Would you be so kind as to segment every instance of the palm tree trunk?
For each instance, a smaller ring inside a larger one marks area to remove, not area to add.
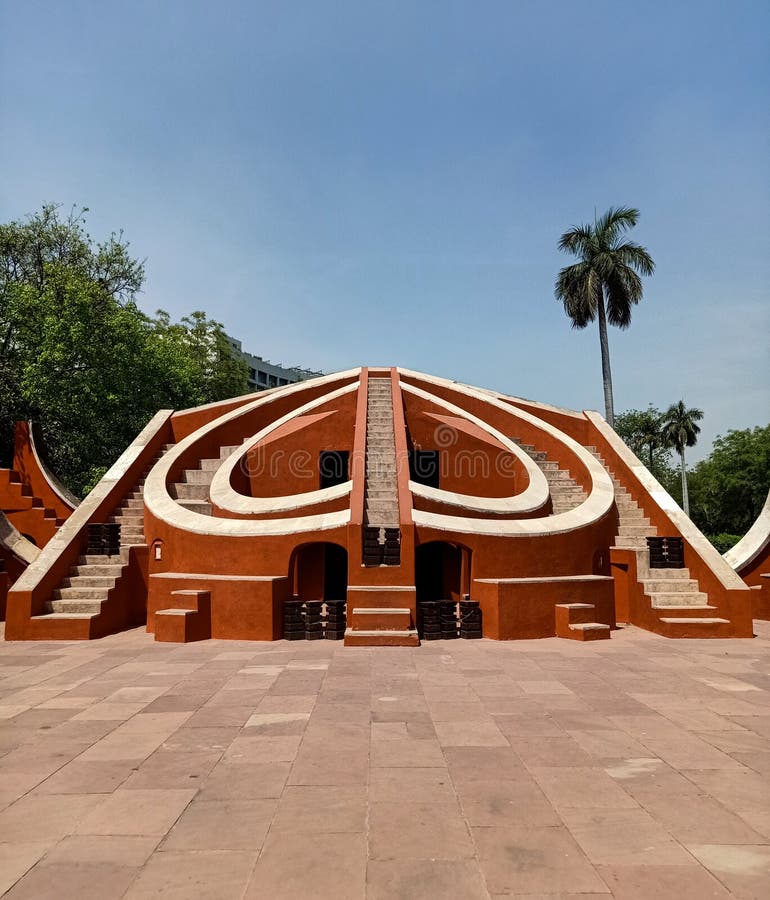
[[[607,327],[603,290],[600,290],[600,295],[598,301],[598,312],[603,381],[605,406],[605,417],[609,425],[614,428],[614,407]]]
[[[689,501],[687,479],[685,463],[685,453],[683,447],[680,451],[681,467],[682,493],[683,505],[683,509],[686,515],[689,517]]]

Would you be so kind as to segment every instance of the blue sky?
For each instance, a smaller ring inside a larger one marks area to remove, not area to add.
[[[658,263],[628,332],[610,331],[616,408],[664,406],[681,398],[706,411],[699,457],[718,432],[767,423],[770,409],[770,124],[770,6],[765,2],[489,2],[336,0],[332,3],[71,0],[0,2],[0,215],[3,221],[24,216],[49,201],[87,205],[94,237],[122,227],[136,255],[148,259],[143,308],[166,308],[176,317],[202,307],[250,350],[274,360],[332,371],[355,364],[399,364],[571,408],[603,408],[597,329],[574,333],[553,295],[554,276],[567,261],[555,248],[561,232],[611,205],[637,205],[642,217],[634,234]]]

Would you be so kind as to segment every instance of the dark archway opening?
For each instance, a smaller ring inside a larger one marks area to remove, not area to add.
[[[293,555],[290,570],[294,595],[305,601],[345,600],[347,591],[347,575],[348,557],[346,549],[332,543],[320,542],[302,546],[296,549]]]
[[[469,592],[470,578],[470,552],[464,547],[446,542],[431,542],[417,547],[415,554],[415,574],[417,603],[447,599],[456,601]]]

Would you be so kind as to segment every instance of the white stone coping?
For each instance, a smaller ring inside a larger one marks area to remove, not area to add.
[[[354,591],[365,592],[369,591],[374,592],[380,592],[384,590],[391,591],[399,591],[408,592],[416,590],[415,585],[348,585],[347,591]]]
[[[286,423],[336,399],[358,390],[361,383],[357,381],[308,402],[272,422],[252,436],[245,439],[239,450],[230,455],[215,472],[210,488],[210,499],[217,508],[243,516],[253,514],[267,514],[300,508],[345,497],[352,492],[352,480],[330,487],[296,494],[273,497],[254,497],[246,496],[234,490],[231,484],[233,471],[243,463],[248,453],[273,432]]]
[[[40,549],[20,533],[7,518],[4,512],[0,509],[0,545],[22,562],[29,565],[40,555]]]
[[[421,398],[445,410],[474,424],[499,441],[508,452],[519,460],[529,475],[529,484],[523,492],[506,497],[489,497],[461,494],[423,485],[413,481],[409,481],[409,488],[414,496],[477,512],[492,514],[521,514],[542,508],[548,500],[549,490],[547,481],[542,471],[535,463],[521,448],[502,433],[483,420],[461,408],[425,390],[402,382],[401,391]]]
[[[595,523],[608,513],[614,502],[614,488],[611,478],[604,468],[582,445],[553,425],[484,391],[444,379],[399,368],[398,373],[423,382],[449,388],[467,396],[487,403],[515,418],[525,421],[534,428],[553,437],[574,453],[589,473],[591,484],[588,496],[581,504],[566,512],[548,516],[525,519],[477,519],[413,510],[413,520],[416,525],[440,530],[474,534],[510,537],[546,536],[567,533]]]
[[[147,510],[157,519],[182,530],[203,535],[238,537],[268,536],[334,529],[348,524],[351,518],[350,509],[302,517],[254,520],[221,518],[200,514],[182,506],[170,496],[167,483],[171,469],[182,454],[204,437],[224,425],[291,393],[300,394],[310,386],[316,387],[321,383],[331,386],[343,379],[360,376],[361,367],[284,387],[279,391],[261,393],[252,401],[227,412],[193,432],[168,451],[148,475],[144,488],[144,503]]]
[[[98,508],[120,480],[145,450],[146,447],[171,418],[174,410],[160,410],[150,421],[136,438],[126,449],[89,494],[71,514],[12,587],[11,591],[31,591],[37,586],[57,559],[75,543],[79,545],[82,531],[87,525]],[[126,484],[126,490],[133,486]]]
[[[665,514],[686,541],[712,572],[725,589],[747,590],[746,585],[731,567],[654,477],[643,463],[639,460],[598,412],[586,411],[585,414],[639,481],[652,500]]]
[[[579,582],[610,581],[614,581],[613,576],[608,575],[590,574],[583,574],[581,575],[545,576],[529,577],[513,577],[491,578],[474,579],[474,582],[483,583],[507,584],[518,583],[541,583],[564,582],[570,583]]]
[[[763,507],[751,528],[741,540],[723,555],[724,560],[735,570],[739,572],[753,562],[767,547],[770,542],[770,490]]]
[[[163,579],[196,580],[200,579],[226,581],[265,582],[280,580],[284,580],[289,576],[283,575],[265,575],[261,576],[249,575],[235,575],[203,573],[173,572],[162,572],[158,573],[151,573],[149,578]]]

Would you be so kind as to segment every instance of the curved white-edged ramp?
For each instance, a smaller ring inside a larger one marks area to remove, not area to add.
[[[534,428],[550,435],[574,453],[587,470],[591,483],[587,498],[575,508],[559,514],[533,518],[510,520],[470,518],[413,510],[414,524],[441,530],[483,535],[508,536],[542,536],[565,533],[596,523],[609,512],[614,502],[614,486],[608,474],[598,461],[574,439],[551,424],[480,390],[445,379],[399,368],[398,373],[421,382],[448,388],[458,393],[491,405],[514,418],[526,422]],[[401,390],[413,387],[402,382]]]
[[[741,540],[723,555],[723,559],[739,574],[744,569],[756,560],[770,544],[770,490],[760,513],[750,529]]]
[[[361,367],[352,369],[286,387],[268,396],[262,396],[221,416],[192,433],[168,451],[150,471],[144,487],[144,503],[147,510],[156,518],[177,528],[197,534],[236,537],[267,536],[333,529],[348,524],[351,516],[350,509],[320,514],[290,518],[256,520],[221,518],[200,514],[182,506],[169,494],[168,485],[170,471],[180,456],[204,437],[226,423],[232,422],[262,406],[266,406],[290,392],[299,394],[311,387],[317,387],[319,383],[329,385],[330,391],[318,400],[328,403],[329,395],[335,393],[334,384],[352,378],[358,379],[346,388],[357,389],[360,379]]]

